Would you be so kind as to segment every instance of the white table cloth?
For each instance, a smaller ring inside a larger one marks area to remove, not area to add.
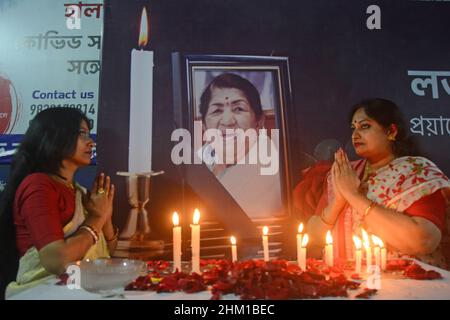
[[[157,293],[153,291],[119,291],[118,294],[111,296],[88,292],[82,289],[70,289],[65,286],[56,285],[59,279],[53,278],[44,283],[20,293],[10,298],[12,300],[87,300],[110,299],[151,300],[209,300],[212,294],[208,291],[205,291],[193,294],[187,294],[183,292],[169,293]],[[450,300],[450,272],[439,268],[415,261],[427,270],[434,270],[438,272],[442,275],[443,279],[429,280],[397,279],[388,274],[382,274],[381,279],[381,287],[376,294],[370,297],[370,300],[400,300],[425,299]],[[336,299],[343,300],[354,299],[357,294],[362,292],[362,289],[349,291],[349,297],[325,298],[320,299]],[[221,298],[225,300],[235,300],[240,298],[234,295],[225,295]]]

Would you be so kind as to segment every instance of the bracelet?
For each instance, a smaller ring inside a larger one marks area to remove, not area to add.
[[[371,201],[371,202],[367,208],[365,209],[363,217],[366,217],[369,213],[370,211],[373,207],[374,205],[375,207],[376,203],[375,201]]]
[[[88,225],[83,225],[78,228],[81,230],[85,230],[89,232],[92,236],[94,240],[94,244],[96,244],[98,242],[99,238],[98,234],[95,230],[95,229]]]
[[[107,242],[111,242],[114,241],[118,239],[119,229],[118,227],[114,226],[114,230],[115,229],[113,237],[111,239],[107,239],[105,235],[105,239]]]

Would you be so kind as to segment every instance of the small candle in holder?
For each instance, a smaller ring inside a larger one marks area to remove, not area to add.
[[[372,241],[374,245],[374,251],[375,263],[377,267],[381,268],[381,264],[380,249],[380,240],[377,236],[373,235],[371,235]]]
[[[365,248],[366,254],[366,261],[367,271],[369,271],[369,269],[372,264],[372,254],[370,245],[370,241],[369,237],[367,233],[364,229],[361,229],[362,234],[363,238],[363,244]]]
[[[298,263],[300,266],[300,259],[302,243],[302,236],[303,228],[303,223],[300,223],[298,228],[298,232],[296,236],[297,240],[297,255]]]
[[[231,243],[232,258],[232,262],[236,262],[237,260],[237,255],[236,238],[233,236],[232,235],[230,239]]]
[[[309,240],[309,238],[308,234],[305,234],[303,237],[300,250],[300,254],[298,260],[299,267],[303,270],[301,271],[306,271],[306,256],[307,258],[306,251],[306,247]]]
[[[179,217],[177,212],[174,212],[172,217],[173,225],[174,225],[173,230],[173,264],[174,264],[173,268],[174,272],[177,270],[179,271],[177,272],[181,272],[181,257],[182,253],[181,248],[181,226],[179,226]]]
[[[263,229],[263,238],[262,236],[263,243],[263,247],[264,261],[269,261],[269,249],[268,236],[268,232],[269,230],[267,226],[264,226]]]
[[[332,237],[331,232],[329,229],[326,235],[326,239],[325,256],[325,261],[328,266],[332,266],[334,265],[333,246],[333,241]]]
[[[362,243],[360,239],[355,235],[354,234],[353,239],[355,247],[355,273],[360,274],[361,272],[362,253],[361,251],[362,245]]]
[[[191,241],[192,263],[192,272],[194,272],[200,274],[200,227],[199,223],[200,217],[200,213],[198,209],[195,209],[194,214],[193,220],[193,224],[191,224]]]

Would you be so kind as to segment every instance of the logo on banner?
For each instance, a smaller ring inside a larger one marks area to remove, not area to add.
[[[10,80],[4,78],[0,76],[0,134],[10,133],[14,127],[18,119],[19,113],[19,104],[17,95],[16,95],[14,87]]]

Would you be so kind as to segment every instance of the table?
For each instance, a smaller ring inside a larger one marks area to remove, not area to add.
[[[211,296],[210,292],[206,291],[192,294],[187,294],[183,292],[169,293],[158,293],[151,291],[121,291],[114,295],[110,296],[88,292],[82,289],[70,289],[65,286],[55,285],[60,280],[55,277],[44,283],[20,293],[10,298],[12,300],[101,300],[105,299],[122,300],[209,300]],[[420,265],[427,270],[434,270],[438,272],[442,275],[443,279],[431,280],[396,279],[387,275],[382,274],[381,283],[381,289],[369,300],[413,300],[417,299],[424,300],[450,300],[450,272],[445,270],[416,261]],[[349,291],[350,295],[348,298],[343,297],[331,298],[333,297],[320,298],[326,300],[352,300],[361,290]],[[224,295],[223,300],[238,300],[239,297],[232,295]]]

